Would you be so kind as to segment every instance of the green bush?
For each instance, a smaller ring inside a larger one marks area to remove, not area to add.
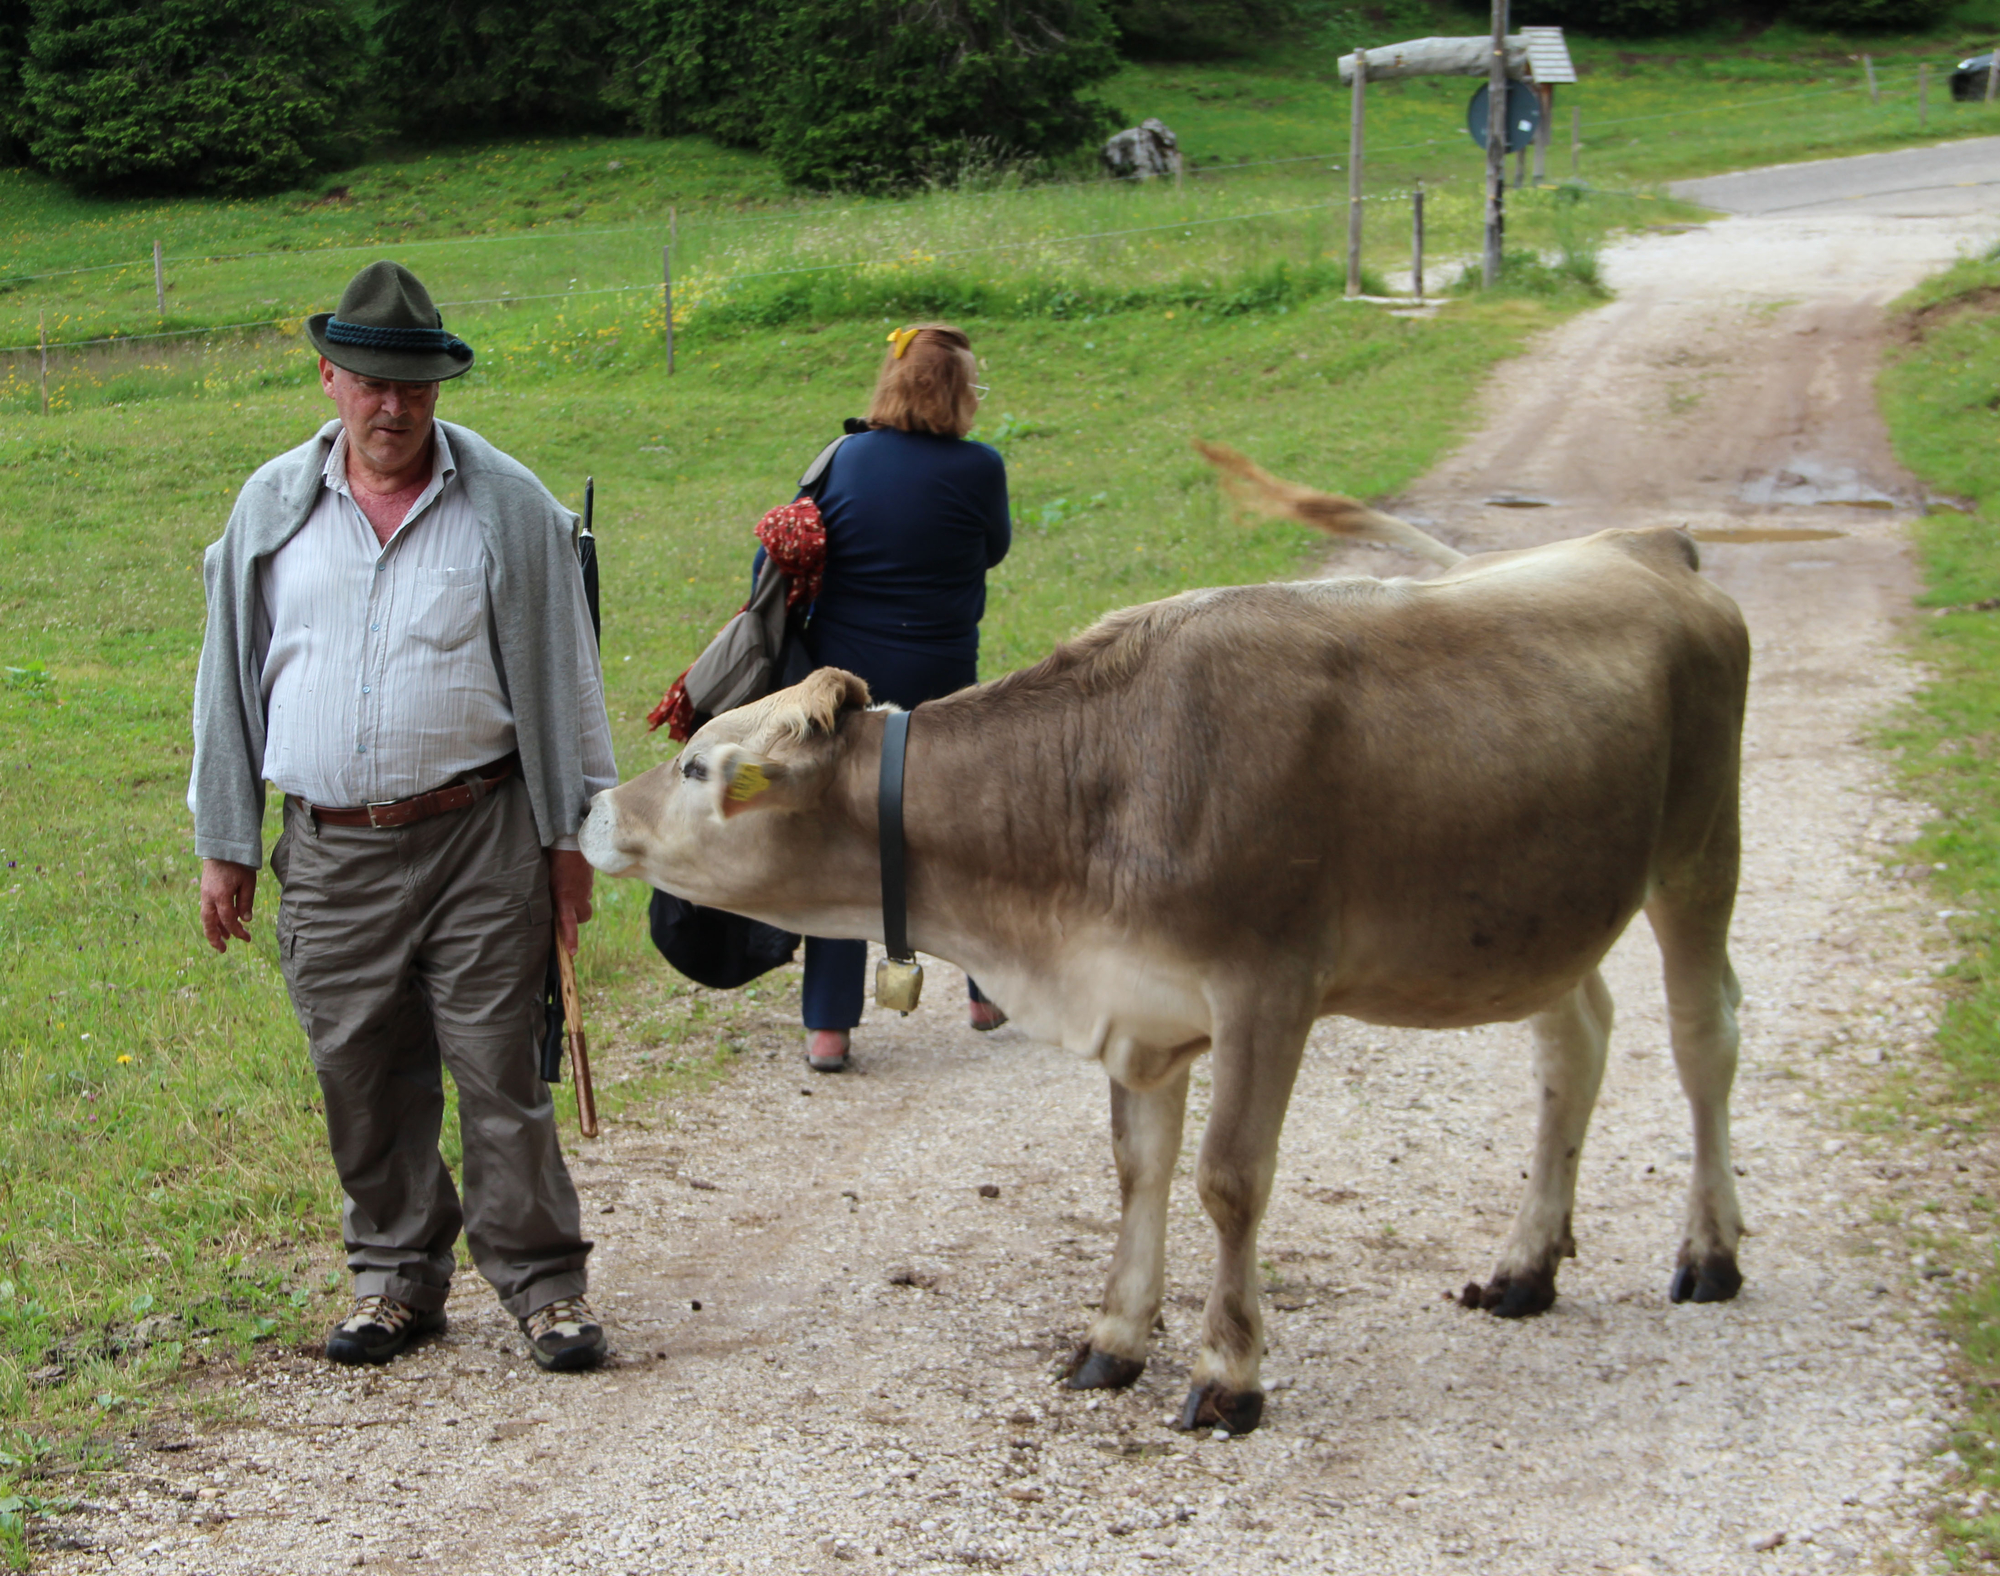
[[[610,129],[622,118],[604,99],[612,71],[610,47],[619,24],[615,7],[583,0],[544,0],[386,0],[375,19],[383,82],[392,84],[402,130],[422,141],[434,142],[499,133],[553,133]]]
[[[1788,20],[1800,26],[1838,31],[1915,31],[1940,22],[1951,9],[1950,0],[1790,0],[1785,13]]]
[[[620,31],[622,62],[611,95],[649,132],[696,130],[769,153],[787,180],[810,187],[881,191],[955,175],[963,165],[1043,158],[1070,152],[1112,128],[1112,112],[1080,94],[1118,69],[1112,20],[1099,0],[955,0],[921,7],[904,0],[632,0]]]
[[[774,39],[780,7],[765,0],[628,0],[621,13],[615,70],[608,96],[646,134],[660,136],[700,131],[734,147],[762,147],[769,110],[769,87],[782,50]]]
[[[1120,52],[1130,58],[1146,60],[1197,60],[1245,53],[1257,46],[1298,33],[1315,22],[1327,22],[1326,8],[1303,0],[1110,0],[1109,9],[1118,29]]]
[[[31,19],[28,0],[0,0],[0,164],[17,164],[27,156],[27,128],[23,110],[21,77]]]
[[[25,58],[21,66],[20,124],[33,162],[80,189],[271,189],[297,182],[314,170],[360,151],[354,115],[369,77],[362,29],[345,6],[312,0],[32,0]]]
[[[1527,0],[1512,11],[1513,25],[1559,25],[1581,33],[1605,36],[1657,36],[1670,34],[1703,24],[1719,13],[1715,0]]]

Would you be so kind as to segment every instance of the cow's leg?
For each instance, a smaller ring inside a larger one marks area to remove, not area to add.
[[[1067,1383],[1071,1389],[1121,1388],[1134,1382],[1143,1371],[1163,1292],[1169,1186],[1180,1152],[1191,1057],[1161,1082],[1141,1092],[1114,1081],[1110,1084],[1113,1145],[1122,1196],[1121,1224],[1100,1311],[1087,1336],[1072,1358]]]
[[[1540,1112],[1527,1194],[1491,1280],[1482,1287],[1476,1281],[1465,1288],[1463,1302],[1509,1318],[1543,1313],[1556,1301],[1556,1276],[1561,1259],[1575,1256],[1572,1215],[1581,1150],[1601,1082],[1613,1013],[1611,997],[1599,974],[1592,969],[1560,1004],[1530,1020],[1536,1038]]]
[[[1669,1291],[1673,1301],[1717,1302],[1732,1299],[1743,1284],[1736,1256],[1742,1229],[1731,1156],[1728,1103],[1736,1067],[1739,1038],[1736,1011],[1743,995],[1726,953],[1726,908],[1719,922],[1710,914],[1692,913],[1668,898],[1650,904],[1647,912],[1662,950],[1673,1052],[1692,1118],[1694,1155],[1685,1232]]]
[[[1202,1343],[1178,1426],[1184,1429],[1221,1427],[1236,1435],[1254,1430],[1261,1418],[1264,1398],[1259,1374],[1264,1341],[1256,1268],[1258,1228],[1271,1191],[1281,1130],[1310,1021],[1295,1023],[1254,1023],[1215,1036],[1213,1103],[1198,1159],[1197,1190],[1217,1232],[1217,1264],[1204,1315]]]

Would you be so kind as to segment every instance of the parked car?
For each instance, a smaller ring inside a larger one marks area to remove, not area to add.
[[[1953,99],[1959,101],[1984,100],[1994,55],[1990,52],[1961,61],[1950,76],[1950,88]]]

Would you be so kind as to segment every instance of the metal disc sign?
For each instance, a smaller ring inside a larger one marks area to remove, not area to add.
[[[1508,85],[1505,152],[1520,152],[1530,146],[1541,119],[1540,101],[1533,87],[1523,82],[1510,81]],[[1474,94],[1468,106],[1466,130],[1482,151],[1487,147],[1489,88],[1483,84]]]

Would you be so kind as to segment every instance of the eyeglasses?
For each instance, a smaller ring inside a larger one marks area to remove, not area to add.
[[[989,386],[975,383],[971,387],[977,398],[983,400],[990,392]]]

